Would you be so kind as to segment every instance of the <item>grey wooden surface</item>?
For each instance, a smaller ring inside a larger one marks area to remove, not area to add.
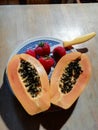
[[[4,74],[8,59],[11,54],[17,46],[26,40],[32,38],[43,36],[53,37],[62,40],[70,40],[74,38],[94,31],[98,34],[98,3],[91,3],[89,4],[69,4],[47,5],[32,5],[0,6],[0,84],[0,88],[1,86],[0,93],[0,130],[57,130],[98,130],[98,44],[98,35],[84,44],[78,45],[73,46],[81,51],[87,50],[87,55],[89,56],[92,64],[92,74],[91,79],[85,90],[74,105],[69,109],[65,111],[63,110],[58,111],[51,113],[49,112],[40,114],[32,117],[27,115],[19,103],[16,99],[11,93],[9,89],[5,80],[5,74]]]

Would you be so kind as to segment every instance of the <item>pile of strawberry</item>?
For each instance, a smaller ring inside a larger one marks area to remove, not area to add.
[[[66,51],[64,47],[60,46],[55,47],[51,53],[51,51],[49,43],[45,42],[42,42],[38,44],[36,48],[27,50],[26,53],[27,54],[28,54],[38,59],[40,62],[44,67],[48,75],[51,69],[51,67],[52,67],[58,62],[60,58],[66,54]]]

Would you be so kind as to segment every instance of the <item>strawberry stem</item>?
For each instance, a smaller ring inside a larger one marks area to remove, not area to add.
[[[51,58],[49,57],[51,56],[46,55],[45,57],[44,55],[44,59],[46,59],[46,60]]]
[[[44,45],[44,42],[40,42],[38,46],[41,47],[45,46]]]

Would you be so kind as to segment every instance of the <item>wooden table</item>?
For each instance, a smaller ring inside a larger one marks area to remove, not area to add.
[[[8,59],[11,54],[16,47],[24,41],[30,38],[41,37],[45,36],[57,38],[61,40],[70,40],[78,36],[86,34],[94,31],[98,35],[98,3],[90,4],[69,4],[47,5],[27,5],[19,6],[21,5],[11,6],[0,6],[0,84],[1,87],[0,92],[0,130],[57,130],[98,130],[98,44],[98,36],[97,36],[81,45],[74,46],[80,50],[89,50],[86,52],[90,59],[92,64],[92,76],[90,81],[85,90],[76,103],[76,104],[66,111],[62,110],[57,112],[47,113],[40,114],[32,117],[27,114],[16,99],[11,93],[5,82],[4,74]]]

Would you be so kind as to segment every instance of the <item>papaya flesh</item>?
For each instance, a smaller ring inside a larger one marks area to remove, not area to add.
[[[50,103],[49,88],[49,84],[48,77],[45,70],[39,61],[31,56],[27,54],[16,54],[16,55],[12,57],[10,61],[8,62],[7,71],[8,80],[10,84],[12,91],[23,107],[27,112],[28,114],[33,115],[42,112],[46,110],[50,107]]]
[[[52,74],[50,81],[50,93],[51,103],[60,107],[64,109],[67,109],[72,106],[72,105],[77,99],[81,94],[85,88],[86,87],[91,75],[91,65],[88,56],[79,52],[73,52],[68,54],[67,54],[60,59],[55,68]]]

